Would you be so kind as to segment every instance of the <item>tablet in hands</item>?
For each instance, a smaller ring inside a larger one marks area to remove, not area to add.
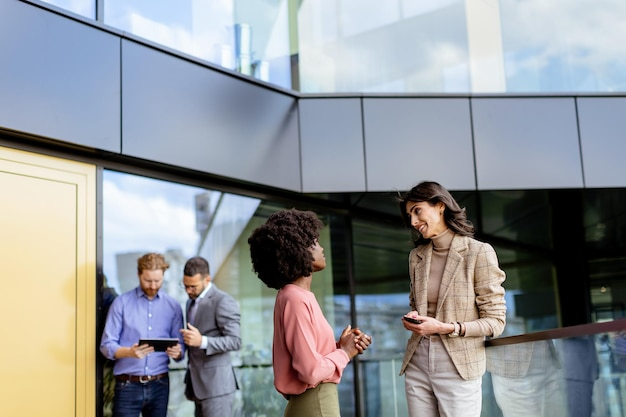
[[[139,346],[144,345],[142,344],[147,344],[153,347],[155,351],[165,352],[168,347],[172,347],[176,345],[180,341],[176,338],[143,338],[139,340]]]

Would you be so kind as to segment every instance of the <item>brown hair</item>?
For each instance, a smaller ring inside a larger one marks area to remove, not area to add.
[[[440,202],[444,204],[445,208],[443,213],[444,219],[448,227],[455,233],[460,235],[473,237],[474,233],[474,228],[471,222],[467,218],[465,208],[461,208],[448,190],[437,182],[429,181],[423,181],[404,194],[399,196],[397,200],[399,205],[400,212],[405,225],[416,234],[415,246],[426,243],[430,240],[424,238],[412,227],[410,217],[406,211],[406,206],[408,202],[426,202],[433,206]]]
[[[169,267],[169,263],[167,263],[163,255],[158,253],[147,253],[139,258],[137,262],[137,270],[139,275],[145,270],[162,270],[164,273]]]
[[[201,274],[204,277],[210,274],[210,269],[208,261],[205,258],[198,256],[189,259],[184,266],[183,275],[191,277],[197,274]]]

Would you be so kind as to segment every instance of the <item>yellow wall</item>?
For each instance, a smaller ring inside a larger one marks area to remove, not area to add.
[[[3,381],[0,416],[95,416],[95,321],[96,269],[95,264],[96,220],[96,166],[0,147],[0,281],[3,294],[0,310],[2,338],[0,345],[0,370]]]

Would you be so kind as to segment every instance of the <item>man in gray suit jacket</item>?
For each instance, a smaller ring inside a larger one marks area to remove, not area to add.
[[[195,417],[232,417],[235,393],[239,386],[231,361],[230,352],[241,349],[240,322],[240,311],[237,301],[230,295],[218,289],[211,281],[208,261],[201,257],[193,257],[186,262],[183,273],[183,284],[189,297],[187,304],[187,329],[181,329],[185,343],[188,347],[188,367],[185,379],[186,387],[185,394],[188,399],[195,402]]]

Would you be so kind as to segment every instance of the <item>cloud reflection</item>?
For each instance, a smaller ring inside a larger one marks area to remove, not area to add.
[[[195,195],[204,189],[105,170],[103,177],[103,269],[111,287],[118,288],[115,255],[128,252],[145,252],[152,251],[163,252],[177,248],[186,256],[191,256],[195,253],[198,243],[195,220]]]

